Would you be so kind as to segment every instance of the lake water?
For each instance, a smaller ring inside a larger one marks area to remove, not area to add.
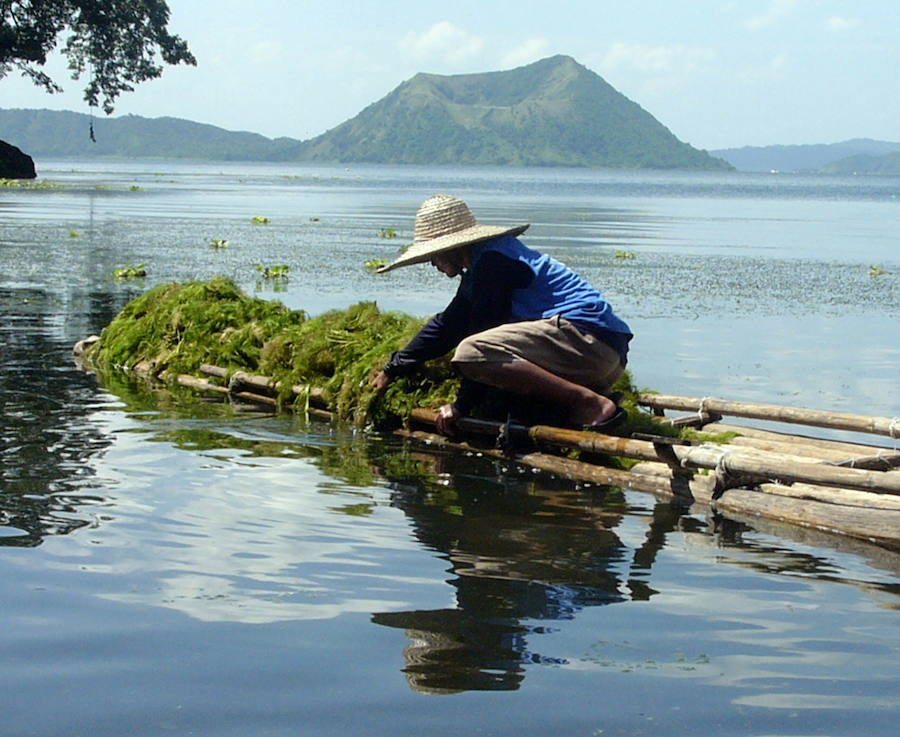
[[[637,384],[665,392],[900,416],[900,179],[737,174],[642,173],[552,169],[449,169],[150,162],[38,161],[41,177],[62,186],[50,190],[0,189],[0,386],[3,484],[0,490],[0,736],[124,735],[592,735],[893,736],[900,716],[900,553],[822,533],[763,522],[749,526],[630,491],[580,485],[474,456],[447,454],[287,416],[274,417],[114,380],[102,387],[72,365],[71,344],[102,328],[129,299],[158,283],[227,274],[249,291],[315,313],[364,299],[422,316],[438,311],[451,296],[455,284],[423,265],[375,277],[364,269],[366,259],[392,257],[409,238],[420,200],[440,190],[460,194],[487,223],[532,223],[524,240],[570,264],[599,285],[636,332],[630,363]],[[258,280],[255,264],[289,264],[291,277],[278,292]],[[130,264],[147,264],[144,281],[115,281],[112,270]]]

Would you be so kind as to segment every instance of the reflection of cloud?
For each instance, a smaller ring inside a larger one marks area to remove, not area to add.
[[[797,4],[797,0],[770,0],[769,7],[765,13],[752,17],[746,22],[746,26],[752,31],[757,31],[773,25],[780,21],[783,17],[790,13]]]
[[[431,61],[448,62],[458,64],[469,60],[479,55],[484,45],[483,40],[448,21],[439,21],[424,32],[408,32],[400,42],[401,50],[418,61]]]
[[[533,38],[527,40],[503,56],[501,63],[502,68],[508,68],[517,67],[540,59],[546,52],[548,45],[547,39],[543,38]]]
[[[800,709],[863,710],[892,709],[897,707],[898,702],[892,699],[861,695],[856,693],[843,695],[837,694],[766,693],[764,694],[755,694],[734,699],[732,703],[736,705],[749,706],[768,709]]]
[[[83,569],[147,582],[139,587],[107,591],[103,599],[174,609],[200,621],[259,623],[333,618],[346,613],[365,613],[403,607],[409,604],[381,556],[415,546],[392,520],[401,513],[389,508],[378,487],[344,487],[305,458],[256,456],[251,449],[214,448],[183,452],[167,443],[148,443],[145,434],[119,433],[111,454],[97,464],[104,474],[111,465],[129,480],[129,495],[118,498],[110,513],[112,521],[104,527],[103,548],[117,551],[113,559],[96,558],[97,549],[70,562]],[[336,501],[361,498],[373,505],[373,514],[364,519],[334,512],[322,499],[322,493]]]

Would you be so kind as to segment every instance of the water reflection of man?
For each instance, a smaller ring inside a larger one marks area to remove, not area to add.
[[[394,503],[412,519],[414,532],[425,547],[443,552],[451,562],[457,607],[453,608],[373,614],[374,623],[403,629],[411,642],[404,651],[404,670],[411,687],[419,692],[446,693],[468,690],[517,690],[529,664],[563,662],[560,658],[531,651],[529,641],[546,629],[545,622],[569,619],[586,607],[647,598],[654,593],[645,580],[656,551],[662,547],[665,533],[673,528],[678,514],[667,505],[656,513],[646,544],[631,556],[614,531],[622,517],[622,511],[588,507],[569,482],[542,477],[540,487],[519,477],[490,480],[487,475],[473,474],[472,458],[462,458],[460,472],[452,475],[452,486],[435,489],[405,486],[394,491]],[[453,469],[456,459],[445,459],[446,469]]]
[[[467,415],[483,396],[486,385],[555,408],[569,425],[608,432],[626,418],[624,413],[607,394],[624,369],[632,332],[598,291],[562,263],[525,246],[517,237],[529,226],[502,227],[479,224],[463,201],[450,195],[437,195],[426,200],[417,212],[414,243],[398,258],[379,271],[386,271],[407,265],[428,262],[449,277],[462,276],[457,294],[444,311],[430,320],[403,350],[397,352],[371,383],[382,392],[394,378],[410,373],[425,361],[439,357],[456,348],[452,362],[464,379],[456,401],[441,407],[436,424],[441,433],[452,434],[460,417]]]

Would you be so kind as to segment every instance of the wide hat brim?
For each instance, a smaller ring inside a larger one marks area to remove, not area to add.
[[[429,262],[433,256],[461,247],[478,243],[503,236],[517,236],[528,230],[529,224],[507,227],[478,224],[443,236],[431,239],[413,243],[397,258],[389,264],[378,269],[376,273],[384,273],[400,267]]]

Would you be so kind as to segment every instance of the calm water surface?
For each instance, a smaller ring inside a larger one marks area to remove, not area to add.
[[[0,387],[3,484],[0,490],[0,709],[3,735],[657,735],[895,735],[900,710],[900,553],[795,528],[718,519],[626,490],[579,485],[477,457],[450,455],[292,417],[273,417],[116,380],[102,387],[71,364],[71,343],[103,328],[127,300],[157,283],[229,274],[248,290],[313,313],[365,299],[423,316],[442,308],[455,285],[431,270],[410,268],[379,278],[365,272],[364,260],[390,257],[409,239],[417,203],[437,190],[462,194],[486,222],[531,222],[526,240],[570,263],[600,285],[637,332],[631,366],[638,384],[670,392],[900,416],[900,267],[898,179],[522,170],[307,167],[155,162],[38,162],[41,175],[60,189],[0,191]],[[256,280],[255,263],[290,265],[291,279],[279,293]],[[149,275],[142,283],[115,282],[110,272],[128,264],[146,263]],[[208,247],[213,237],[230,241],[227,250]],[[396,240],[378,237],[382,228],[396,228]],[[870,277],[873,264],[891,273]]]

